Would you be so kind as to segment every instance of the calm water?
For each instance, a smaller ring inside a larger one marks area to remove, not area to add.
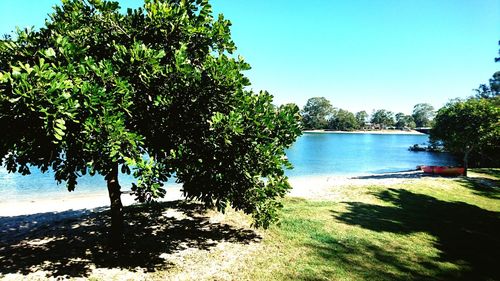
[[[427,135],[387,135],[365,134],[320,134],[306,133],[298,139],[296,143],[286,152],[295,168],[286,172],[290,177],[301,176],[336,174],[356,174],[377,173],[415,169],[416,165],[450,165],[455,163],[449,155],[423,152],[411,152],[406,149],[416,143],[421,144],[428,141]],[[56,185],[51,172],[43,174],[34,168],[31,175],[25,177],[18,174],[8,174],[4,168],[0,166],[0,191],[2,195],[0,201],[14,200],[28,200],[39,197],[46,197],[70,195],[67,191],[64,184]],[[80,178],[74,195],[78,194],[93,193],[107,190],[103,177],[97,176]],[[130,186],[133,179],[129,176],[121,175],[120,181],[124,189]]]
[[[419,165],[455,165],[454,159],[448,155],[443,153],[415,152],[408,151],[409,146],[415,144],[422,144],[428,142],[428,135],[401,135],[363,134],[336,134],[306,133],[287,151],[288,160],[294,165],[294,169],[286,172],[290,176],[301,176],[335,174],[339,175],[377,173],[400,171],[414,169]]]

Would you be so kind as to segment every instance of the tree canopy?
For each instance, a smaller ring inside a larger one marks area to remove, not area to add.
[[[306,129],[326,129],[328,126],[328,121],[333,111],[333,108],[329,100],[323,97],[313,97],[308,100],[301,113],[302,117],[303,127]]]
[[[417,126],[416,125],[412,116],[410,115],[406,115],[403,113],[397,113],[395,116],[395,122],[396,120],[395,127],[398,129],[413,129]]]
[[[328,123],[328,129],[334,130],[349,131],[355,130],[360,128],[358,122],[358,121],[353,113],[343,109],[334,109]]]
[[[382,109],[376,111],[372,114],[371,121],[372,124],[380,126],[380,128],[384,128],[395,125],[394,124],[394,116],[392,112]]]
[[[414,106],[412,116],[415,123],[416,127],[427,127],[431,125],[431,122],[434,117],[435,113],[434,108],[433,106],[427,103],[419,103]]]
[[[498,162],[500,158],[500,107],[496,106],[490,99],[484,99],[471,98],[466,100],[456,100],[449,103],[439,110],[434,121],[435,123],[431,131],[431,140],[442,142],[446,150],[463,157],[464,167],[467,168],[469,157],[475,155],[476,160],[480,156],[486,159]]]
[[[355,117],[357,121],[359,129],[360,128],[364,128],[366,124],[366,121],[368,117],[368,113],[367,112],[363,110],[364,111],[360,111],[355,114]]]
[[[291,105],[276,107],[272,105],[272,96],[266,92],[254,93],[245,89],[251,82],[241,73],[251,67],[242,58],[232,55],[236,49],[230,35],[231,23],[221,15],[214,19],[208,0],[146,0],[143,7],[120,13],[118,3],[98,0],[64,0],[61,6],[57,6],[41,30],[19,30],[13,39],[6,38],[0,44],[0,159],[10,172],[28,174],[33,167],[46,171],[53,168],[57,182],[65,182],[69,191],[74,189],[81,174],[100,174],[106,177],[111,201],[113,229],[118,234],[121,218],[120,187],[118,183],[118,172],[132,173],[137,180],[132,189],[138,200],[145,201],[165,195],[163,184],[175,174],[187,198],[196,199],[222,210],[228,205],[253,215],[257,226],[266,226],[274,220],[279,200],[290,187],[282,167],[290,167],[284,152],[300,133],[298,107]]]
[[[463,100],[457,99],[450,102],[438,111],[434,123],[430,136],[432,142],[442,143],[445,149],[456,155],[463,157],[463,162],[466,176],[470,159],[475,166],[491,166],[498,167],[500,164],[500,96],[498,95],[500,87],[500,72],[495,72],[489,82],[489,86],[482,84],[476,91],[476,96]],[[500,58],[495,58],[495,62],[500,61]]]
[[[476,95],[477,98],[488,98],[495,99],[498,106],[499,104],[500,106],[500,71],[496,71],[489,80],[489,84],[488,85],[484,84],[482,84],[475,90],[477,94]]]

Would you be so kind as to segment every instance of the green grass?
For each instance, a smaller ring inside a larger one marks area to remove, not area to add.
[[[500,206],[497,170],[477,170],[472,179],[451,179],[431,178],[393,186],[371,186],[343,188],[339,201],[310,201],[294,198],[286,199],[280,224],[265,233],[263,249],[257,253],[248,257],[234,273],[236,279],[261,280],[500,280]]]

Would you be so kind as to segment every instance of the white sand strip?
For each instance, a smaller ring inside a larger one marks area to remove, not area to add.
[[[290,183],[293,188],[290,192],[289,196],[313,199],[325,198],[335,187],[350,186],[377,185],[389,185],[398,184],[413,179],[425,176],[422,171],[407,171],[403,172],[378,174],[370,174],[354,176],[341,176],[337,175],[331,176],[310,176],[290,178]]]
[[[382,185],[387,185],[400,183],[408,179],[421,177],[422,173],[418,171],[412,171],[408,172],[390,173],[375,175],[347,176],[316,176],[294,177],[289,179],[293,189],[289,192],[289,196],[308,198],[324,198],[334,187],[358,185],[369,185],[373,184]],[[101,192],[75,196],[67,195],[56,198],[45,198],[26,201],[5,201],[0,204],[0,216],[15,216],[46,213],[61,212],[71,210],[89,210],[100,207],[109,207],[109,198],[105,189]],[[168,187],[166,196],[158,201],[169,201],[178,200],[183,198],[180,187]],[[126,206],[136,203],[133,196],[123,193],[122,198],[123,205]]]
[[[71,210],[93,209],[100,207],[109,207],[110,201],[107,191],[103,190],[104,191],[94,193],[76,196],[71,196],[72,194],[65,195],[58,198],[47,198],[24,201],[8,201],[0,203],[0,216],[14,216],[53,212],[59,212]],[[182,193],[178,187],[173,188],[167,188],[166,196],[158,201],[170,201],[177,200],[182,198]],[[133,196],[129,194],[122,194],[122,202],[124,206],[127,206],[136,203]]]

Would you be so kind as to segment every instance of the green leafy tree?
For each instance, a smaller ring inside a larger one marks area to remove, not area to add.
[[[230,56],[236,50],[230,35],[230,22],[220,15],[215,20],[207,0],[146,0],[142,8],[130,9],[124,14],[120,13],[118,3],[98,0],[64,0],[62,5],[55,8],[45,26],[38,31],[18,30],[16,38],[0,41],[0,162],[11,172],[29,174],[31,169],[54,170],[56,182],[65,182],[69,191],[74,190],[80,175],[99,174],[105,177],[111,203],[111,240],[115,246],[121,245],[123,236],[123,214],[120,196],[119,172],[131,174],[137,179],[131,189],[140,202],[165,195],[163,184],[175,174],[187,198],[200,200],[208,206],[223,210],[229,205],[254,216],[256,226],[267,226],[275,220],[280,199],[290,187],[282,167],[290,167],[283,150],[292,144],[300,133],[298,107],[291,105],[276,107],[272,105],[272,96],[266,92],[255,93],[245,90],[250,81],[241,73],[251,67],[242,59]]]
[[[500,71],[496,71],[489,80],[489,85],[483,84],[480,85],[478,89],[475,89],[476,93],[477,91],[476,97],[479,98],[486,98],[493,99],[494,103],[498,106],[500,106]],[[500,57],[496,57],[498,58],[495,58],[495,62],[499,62],[500,61]],[[500,54],[500,49],[498,53]],[[500,46],[500,40],[498,43],[499,43]]]
[[[396,123],[395,124],[396,128],[400,129],[411,128],[411,129],[415,128],[416,125],[414,121],[412,116],[408,115],[406,115],[403,113],[397,113],[395,116]]]
[[[427,127],[431,126],[431,122],[434,117],[435,113],[434,107],[431,105],[427,103],[419,103],[414,106],[412,116],[416,125],[416,127]]]
[[[368,113],[367,112],[363,110],[364,111],[357,112],[355,116],[356,119],[358,124],[358,128],[364,128],[366,124],[366,121],[368,117]]]
[[[479,89],[475,89],[476,93],[475,97],[481,99],[481,98],[488,99],[497,106],[499,106],[500,108],[500,71],[496,71],[493,75],[491,79],[490,77],[489,84],[490,85],[482,84],[477,88]]]
[[[302,117],[303,127],[306,129],[326,129],[328,126],[328,120],[332,113],[333,112],[333,108],[329,100],[323,97],[314,97],[307,100],[306,104],[303,108],[301,113]]]
[[[359,127],[358,121],[353,113],[343,109],[334,109],[330,118],[328,128],[334,130],[346,131],[350,131],[358,129]]]
[[[475,89],[476,93],[477,93],[476,97],[479,98],[494,98],[498,99],[500,95],[500,71],[498,71],[493,74],[492,78],[490,78],[489,83],[489,85],[483,84],[480,85],[478,89]]]
[[[463,157],[463,164],[465,168],[465,175],[467,175],[467,169],[469,165],[469,157],[474,153],[479,154],[488,150],[488,155],[483,156],[500,159],[500,107],[496,106],[490,99],[482,99],[472,98],[467,100],[456,100],[449,103],[439,110],[436,116],[434,125],[431,131],[431,140],[441,142],[444,146],[446,150]]]
[[[377,125],[381,128],[384,129],[390,126],[394,126],[394,117],[392,112],[382,109],[375,111],[372,115],[371,119],[371,123]]]

